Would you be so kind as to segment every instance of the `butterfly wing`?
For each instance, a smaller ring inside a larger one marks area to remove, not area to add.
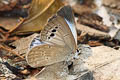
[[[60,17],[61,16],[56,16],[56,18],[52,19],[47,25],[47,27],[46,25],[43,31],[41,31],[41,33],[40,37],[42,41],[43,41],[57,45],[61,45],[62,46],[67,45],[71,50],[75,50],[76,46],[76,43],[72,33],[67,23],[64,18]]]
[[[49,44],[45,44],[47,43],[43,44],[42,45],[33,47],[29,52],[29,54],[27,54],[27,58],[26,56],[28,64],[33,67],[39,67],[43,66],[48,65],[59,62],[63,61],[69,56],[66,56],[66,52],[67,53],[71,51],[65,47],[67,46],[62,47],[60,46],[56,46]]]
[[[64,18],[67,23],[68,24],[71,31],[75,40],[75,41],[77,45],[77,34],[76,29],[75,22],[72,9],[70,6],[63,6],[65,7],[61,9],[58,13],[58,15],[59,15]]]
[[[69,26],[66,21],[62,16],[56,15],[58,16],[54,16],[54,18],[50,20],[43,30],[41,32],[39,38],[40,38],[39,42],[40,41],[38,46],[32,47],[29,52],[28,52],[26,57],[28,64],[32,66],[33,67],[39,67],[52,64],[58,62],[64,61],[70,59],[72,55],[72,53],[75,53],[76,49],[76,45],[77,45],[73,35],[69,27]]]

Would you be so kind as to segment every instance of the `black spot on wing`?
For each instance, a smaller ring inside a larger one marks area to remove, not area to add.
[[[54,37],[55,35],[56,34],[52,33],[51,32],[50,37]]]
[[[47,38],[50,39],[50,37]]]
[[[56,29],[53,29],[52,32],[56,32]]]

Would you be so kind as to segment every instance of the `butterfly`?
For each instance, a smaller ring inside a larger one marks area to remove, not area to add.
[[[77,46],[77,36],[75,24],[73,16],[72,10],[70,6],[65,6],[59,10],[56,15],[51,18],[48,22],[47,24],[41,32],[41,33],[36,36],[32,41],[30,45],[30,48],[27,54],[26,55],[26,60],[28,64],[32,67],[39,67],[49,65],[60,62],[64,61],[68,61],[73,58],[74,53],[76,52]]]

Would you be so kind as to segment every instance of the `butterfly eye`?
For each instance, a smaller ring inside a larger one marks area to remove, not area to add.
[[[52,32],[56,32],[56,29],[53,29]]]

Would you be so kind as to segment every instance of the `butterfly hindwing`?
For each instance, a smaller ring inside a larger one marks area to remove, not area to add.
[[[66,46],[63,47],[51,45],[52,44],[46,44],[46,43],[39,46],[36,46],[31,49],[27,55],[27,58],[26,56],[28,64],[33,67],[39,67],[52,64],[55,63],[63,61],[69,56],[67,53],[70,52],[66,47],[65,49]]]

